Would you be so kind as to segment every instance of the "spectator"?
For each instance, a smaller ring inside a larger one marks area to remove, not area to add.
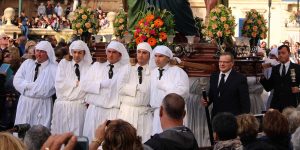
[[[293,149],[296,150],[300,150],[300,127],[297,128],[297,129],[292,136],[292,137],[291,141],[293,145]]]
[[[63,13],[63,9],[60,4],[60,2],[58,2],[55,8],[54,9],[54,10],[58,17],[62,17]]]
[[[25,143],[23,143],[18,139],[11,134],[7,132],[0,132],[0,150],[25,150],[26,148],[24,144]]]
[[[171,93],[164,97],[162,104],[159,111],[159,115],[163,132],[159,134],[156,134],[148,140],[145,144],[151,147],[152,149],[157,150],[184,150],[182,149],[191,150],[196,150],[198,149],[198,145],[196,140],[193,134],[190,129],[184,126],[183,125],[183,120],[186,114],[185,107],[185,102],[183,98],[179,95],[174,93]]]
[[[44,126],[40,125],[34,125],[27,131],[24,138],[24,142],[27,147],[28,150],[40,150],[43,144],[48,138],[51,134],[49,129]]]
[[[261,141],[264,141],[276,147],[277,147],[278,150],[282,150],[291,149],[290,141],[289,128],[288,122],[286,118],[277,110],[273,109],[269,109],[271,110],[267,111],[263,119],[263,132],[267,135],[265,136],[260,138]]]
[[[253,115],[249,114],[243,114],[238,116],[237,115],[238,132],[238,136],[239,136],[242,143],[244,147],[245,147],[251,144],[252,143],[256,142],[256,138],[259,131],[259,123],[258,121]]]
[[[300,125],[300,111],[296,110],[298,109],[291,107],[287,107],[289,108],[284,109],[282,113],[284,117],[285,116],[287,118],[289,126],[289,133],[292,134],[293,134]]]
[[[29,20],[24,11],[23,12],[22,10],[21,15],[18,22],[20,29],[21,27],[22,33],[26,38],[26,39],[28,38],[29,28],[28,30],[29,26],[28,28],[29,24]]]
[[[71,11],[71,6],[69,2],[65,10],[65,17],[67,18],[69,14]]]
[[[116,120],[109,121],[111,120],[106,121],[97,128],[95,134],[95,138],[90,145],[90,150],[96,150],[100,145],[103,142],[102,146],[103,150],[128,150],[142,150],[143,148],[141,141],[141,137],[137,136],[137,132],[135,128],[130,124],[127,122],[120,119]]]
[[[40,7],[39,5],[38,9],[37,13],[38,11],[38,16],[42,16],[46,15],[46,8],[44,4],[45,3],[40,3]]]
[[[224,112],[217,114],[213,119],[212,123],[212,127],[214,132],[214,139],[217,141],[215,145],[214,146],[214,150],[225,150],[229,149],[240,150],[242,149],[242,145],[241,141],[237,139],[237,135],[238,127],[237,121],[233,114],[225,112]]]
[[[53,12],[53,7],[50,0],[47,1],[46,11],[46,15],[50,18],[52,16]]]
[[[9,42],[8,43],[9,39],[9,36],[3,33],[0,35],[0,51],[6,50],[8,46]]]

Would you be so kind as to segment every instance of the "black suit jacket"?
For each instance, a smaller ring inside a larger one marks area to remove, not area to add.
[[[291,88],[295,86],[299,87],[300,79],[300,66],[296,64],[292,63],[291,62],[287,72],[285,76],[282,77],[280,74],[280,68],[281,64],[278,65],[273,67],[271,75],[269,79],[261,79],[261,83],[265,89],[266,91],[270,91],[274,88],[274,92],[270,107],[278,110],[281,111],[286,107],[290,106],[297,107],[298,102],[299,98],[299,94],[293,94]],[[291,69],[294,69],[296,74],[296,82],[293,83],[291,79]]]
[[[210,78],[209,100],[209,104],[213,103],[212,116],[212,117],[221,112],[229,112],[235,115],[238,115],[244,113],[249,113],[250,111],[250,104],[249,91],[246,77],[239,73],[233,70],[232,70],[229,75],[222,89],[220,89],[220,94],[219,96],[218,88],[219,72],[217,73],[213,73]]]

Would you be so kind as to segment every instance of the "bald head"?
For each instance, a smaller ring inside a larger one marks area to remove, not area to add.
[[[166,95],[163,100],[162,105],[167,115],[170,119],[174,119],[179,120],[183,119],[185,115],[185,102],[183,98],[179,95],[174,93],[169,93],[171,94]]]

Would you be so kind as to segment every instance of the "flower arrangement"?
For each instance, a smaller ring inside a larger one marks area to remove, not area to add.
[[[195,25],[198,29],[200,37],[201,40],[205,38],[204,37],[206,34],[206,27],[203,22],[203,19],[198,17],[193,18],[195,19],[196,24]]]
[[[125,33],[126,33],[127,29],[127,15],[124,10],[119,10],[121,11],[117,14],[113,24],[114,28],[114,35],[117,37],[123,38]]]
[[[98,32],[99,26],[98,22],[92,10],[92,9],[84,7],[78,7],[80,8],[76,9],[74,13],[75,13],[73,17],[71,18],[72,28],[74,30],[77,32],[77,35],[82,35],[83,33],[87,33],[94,34]]]
[[[212,9],[209,15],[209,22],[207,28],[207,35],[211,38],[217,40],[217,42],[219,42],[230,38],[234,35],[235,25],[236,27],[235,19],[232,15],[232,13],[231,9],[226,7],[223,5],[219,5]]]
[[[139,20],[137,25],[135,26],[134,37],[135,43],[136,45],[140,43],[145,41],[149,43],[152,47],[163,44],[166,45],[167,43],[167,36],[170,35],[175,35],[175,32],[174,27],[175,29],[174,17],[172,13],[168,11],[164,10],[161,10],[157,8],[153,8],[155,9],[150,9],[144,13],[142,15],[142,19]]]
[[[268,29],[266,26],[266,21],[262,15],[258,13],[255,9],[251,9],[250,11],[246,12],[246,18],[243,25],[242,34],[245,37],[247,37],[251,39],[257,39],[258,42],[258,39],[264,39],[267,37],[267,33]]]

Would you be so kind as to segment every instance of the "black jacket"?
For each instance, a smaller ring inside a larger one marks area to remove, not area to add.
[[[217,113],[224,112],[229,112],[235,115],[238,115],[244,113],[249,113],[250,111],[250,104],[249,91],[246,77],[239,73],[233,70],[232,70],[224,84],[222,89],[220,89],[220,94],[219,96],[218,88],[219,72],[217,73],[213,73],[210,78],[209,100],[209,104],[213,103],[212,115],[212,119]]]
[[[291,62],[287,72],[285,76],[283,78],[280,74],[280,68],[281,64],[277,65],[272,68],[272,73],[269,79],[261,79],[261,83],[265,89],[266,91],[270,91],[274,88],[274,92],[270,107],[278,110],[281,111],[286,107],[290,106],[297,107],[298,102],[299,98],[299,94],[293,94],[291,88],[292,87],[297,86],[295,87],[299,87],[300,79],[300,66]],[[296,74],[296,82],[293,83],[291,77],[291,69],[294,69]]]

